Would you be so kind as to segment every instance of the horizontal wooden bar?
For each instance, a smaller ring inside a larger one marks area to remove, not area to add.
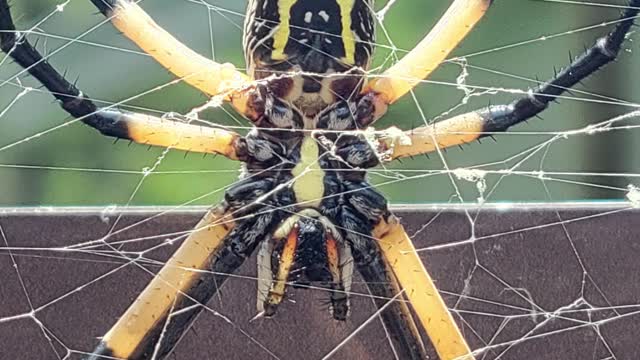
[[[628,360],[640,352],[636,339],[640,326],[640,211],[623,202],[599,202],[595,203],[420,205],[395,206],[394,210],[412,238],[424,262],[457,320],[472,349],[481,349],[485,359],[571,359],[612,357]],[[205,211],[205,207],[41,208],[0,208],[0,358],[58,359],[53,348],[63,357],[67,350],[90,351],[181,242],[183,234],[194,226]],[[331,351],[376,312],[358,276],[354,280],[351,316],[346,323],[333,322],[327,308],[328,294],[322,290],[294,289],[273,319],[251,319],[255,316],[256,268],[254,257],[224,287],[176,348],[175,359],[320,358]],[[335,358],[389,359],[393,357],[380,321],[372,321],[335,354]],[[50,341],[43,334],[43,328],[56,337]]]

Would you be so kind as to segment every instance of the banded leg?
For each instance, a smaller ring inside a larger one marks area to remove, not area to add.
[[[421,81],[427,78],[446,58],[453,49],[462,41],[475,25],[484,15],[494,0],[455,0],[443,16],[435,26],[418,45],[400,60],[378,77],[370,81],[362,92],[374,95],[372,101],[376,109],[374,121],[385,113],[387,105],[392,104],[412,89]]]
[[[60,103],[63,109],[76,118],[107,136],[131,140],[138,143],[172,148],[194,152],[222,154],[232,159],[238,159],[244,156],[244,146],[242,138],[236,133],[217,128],[193,125],[177,121],[165,120],[153,116],[106,108],[100,108],[49,64],[24,36],[16,32],[6,0],[0,0],[0,48],[44,85],[47,89]]]
[[[505,132],[511,127],[535,116],[546,109],[550,103],[567,90],[615,59],[620,51],[622,45],[640,11],[640,0],[632,0],[621,16],[621,20],[609,34],[597,40],[594,45],[572,61],[570,65],[556,74],[553,78],[531,90],[528,95],[505,105],[490,106],[476,111],[454,117],[431,125],[420,127],[405,132],[400,136],[382,134],[379,139],[379,150],[389,160],[432,152],[439,148],[443,148],[468,143],[496,132]]]
[[[182,43],[155,23],[151,17],[141,8],[137,5],[138,1],[124,0],[91,0],[101,13],[109,19],[116,28],[164,67],[176,76],[209,96],[223,94],[241,114],[247,114],[251,111],[248,107],[248,93],[243,91],[250,83],[250,79],[247,75],[240,72],[230,63],[220,64],[197,53]]]
[[[272,229],[278,221],[278,217],[273,211],[236,224],[228,213],[218,208],[206,214],[182,245],[116,323],[103,338],[101,343],[87,360],[93,360],[111,358],[142,359],[162,359],[168,355],[207,303],[217,292],[229,275],[235,271],[254,250],[257,245]]]

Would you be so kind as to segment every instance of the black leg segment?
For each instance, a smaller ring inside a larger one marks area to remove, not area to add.
[[[620,20],[612,31],[607,35],[597,40],[593,46],[589,48],[581,55],[573,60],[571,64],[555,75],[552,79],[533,89],[528,96],[518,99],[507,105],[491,106],[478,111],[485,121],[482,137],[491,135],[491,133],[505,131],[512,126],[535,116],[547,108],[548,104],[570,88],[597,71],[602,67],[616,59],[624,42],[640,11],[640,0],[631,0],[629,5],[622,13]]]
[[[99,108],[96,104],[74,85],[67,81],[29,42],[26,37],[15,29],[6,0],[0,0],[0,49],[6,53],[44,86],[59,102],[62,108],[68,113],[106,136],[129,140],[139,143],[195,152],[221,154],[235,160],[244,158],[244,140],[236,133],[218,128],[190,124],[182,119],[168,120],[148,115],[134,113],[113,108]]]
[[[64,110],[74,117],[79,119],[86,124],[95,128],[105,135],[128,139],[128,132],[125,123],[117,121],[124,113],[114,110],[100,112],[95,103],[83,95],[81,91],[68,81],[44,59],[40,53],[29,43],[24,34],[17,32],[12,20],[7,0],[0,0],[0,48],[17,63],[25,69],[43,85],[57,99]]]

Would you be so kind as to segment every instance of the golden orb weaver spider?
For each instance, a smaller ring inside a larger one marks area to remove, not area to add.
[[[196,152],[217,153],[244,162],[251,177],[228,190],[224,203],[208,213],[170,261],[110,331],[91,358],[107,357],[130,358],[164,357],[169,352],[201,308],[191,305],[205,303],[217,290],[225,275],[231,272],[259,246],[261,255],[260,311],[272,316],[283,297],[292,270],[302,267],[306,278],[330,287],[333,316],[340,321],[348,314],[349,265],[352,259],[381,307],[387,307],[383,314],[402,358],[424,358],[424,348],[406,303],[387,300],[406,296],[442,359],[470,357],[470,353],[422,264],[418,260],[402,227],[387,210],[385,200],[365,184],[364,170],[379,163],[469,142],[490,133],[502,131],[543,111],[549,102],[576,83],[614,59],[639,10],[640,1],[632,0],[615,29],[550,81],[533,90],[531,94],[508,105],[490,107],[400,134],[395,131],[379,132],[368,138],[361,132],[385,113],[386,107],[405,94],[440,63],[490,7],[491,0],[456,0],[430,34],[411,52],[381,76],[365,84],[364,71],[368,67],[374,35],[370,1],[326,1],[320,5],[312,1],[250,1],[246,25],[245,47],[250,78],[228,65],[220,65],[195,54],[157,26],[135,3],[123,0],[92,1],[119,30],[178,77],[213,97],[221,95],[257,126],[247,138],[220,128],[207,128],[106,108],[102,110],[52,68],[23,37],[16,37],[6,1],[0,2],[0,21],[2,49],[34,76],[59,100],[66,111],[107,135],[142,143]],[[192,269],[213,271],[204,276]],[[329,169],[345,169],[338,175]],[[165,321],[171,312],[172,322]]]

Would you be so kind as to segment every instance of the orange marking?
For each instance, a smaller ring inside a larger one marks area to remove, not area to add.
[[[299,226],[296,224],[291,231],[288,236],[280,257],[280,261],[277,275],[269,295],[269,303],[273,304],[277,304],[281,302],[285,292],[286,285],[291,269],[294,265],[296,250],[297,252]]]
[[[339,264],[340,260],[338,248],[338,244],[331,234],[327,230],[326,241],[326,245],[329,268],[332,274],[334,281],[337,282],[340,280],[340,273]]]

